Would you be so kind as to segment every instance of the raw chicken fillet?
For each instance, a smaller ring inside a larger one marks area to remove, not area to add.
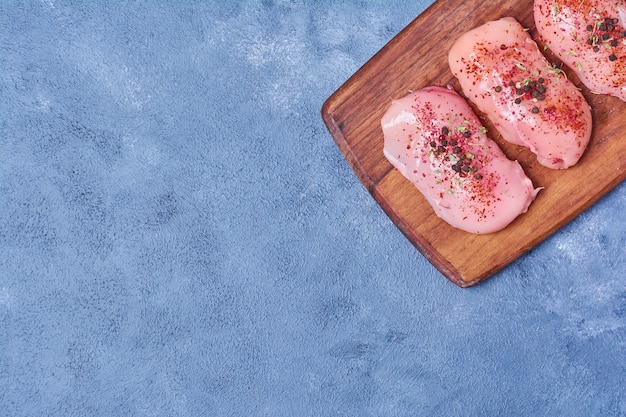
[[[526,30],[514,18],[506,17],[496,21],[491,21],[464,34],[456,41],[449,53],[449,63],[452,73],[458,79],[465,96],[477,106],[493,123],[504,139],[514,144],[526,147],[536,154],[539,163],[551,169],[565,169],[577,163],[583,154],[591,137],[592,124],[591,109],[580,91],[567,78],[563,71],[550,65]]]
[[[558,0],[534,0],[534,16],[538,32],[549,48],[568,66],[574,71],[584,85],[594,93],[611,95],[626,101],[626,4],[620,1],[594,0]]]
[[[466,101],[453,90],[440,87],[428,87],[411,93],[400,99],[394,100],[381,121],[384,138],[384,155],[400,173],[418,188],[433,208],[436,214],[451,225],[467,232],[481,234],[496,232],[507,226],[517,217],[526,211],[538,192],[517,161],[509,160],[494,141],[488,138],[485,129]]]

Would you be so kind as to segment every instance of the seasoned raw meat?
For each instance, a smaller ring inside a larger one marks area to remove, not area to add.
[[[394,100],[381,121],[384,138],[384,155],[399,171],[402,175],[415,184],[433,208],[437,215],[453,226],[468,232],[481,234],[499,231],[508,225],[519,215],[526,211],[538,192],[517,161],[508,160],[497,144],[486,136],[486,131],[466,101],[453,90],[437,87],[428,87],[411,93],[400,99]]]
[[[626,6],[622,1],[599,0],[548,0],[534,0],[534,16],[538,32],[549,48],[568,66],[575,72],[585,86],[595,93],[612,95],[626,101]]]
[[[514,18],[506,18],[489,22],[462,35],[455,43],[449,53],[449,64],[452,72],[458,79],[464,93],[494,124],[505,140],[528,148],[537,155],[538,162],[549,168],[558,169],[568,168],[577,162],[585,150],[591,136],[592,120],[590,107],[581,93],[566,77],[562,70],[553,68],[542,54],[526,30]]]

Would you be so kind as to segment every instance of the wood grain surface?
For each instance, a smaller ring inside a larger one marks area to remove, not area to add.
[[[509,158],[518,160],[535,186],[544,187],[528,211],[502,231],[486,235],[475,235],[453,228],[439,218],[417,189],[396,171],[383,155],[383,137],[380,120],[393,98],[400,98],[412,90],[431,85],[450,86],[462,92],[448,67],[447,54],[454,41],[464,32],[488,21],[511,15],[529,29],[533,38],[537,38],[532,15],[532,0],[516,1],[505,0],[469,1],[441,0],[436,2],[397,35],[329,98],[322,107],[322,117],[338,147],[363,184],[392,220],[424,256],[446,277],[460,287],[468,287],[484,280],[542,241],[591,205],[626,178],[626,139],[622,132],[626,124],[626,103],[612,97],[591,94],[568,69],[564,68],[570,79],[580,88],[591,105],[594,122],[592,138],[585,153],[577,165],[567,170],[551,170],[538,164],[535,156],[526,149],[505,142],[489,121],[485,120],[489,135],[498,143]],[[558,62],[547,50],[548,59]]]

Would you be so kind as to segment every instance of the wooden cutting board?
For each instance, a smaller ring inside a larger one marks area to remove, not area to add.
[[[533,38],[537,39],[532,14],[532,0],[517,1],[503,0],[467,1],[439,0],[406,27],[332,95],[322,106],[322,117],[335,142],[362,183],[392,220],[424,256],[445,276],[458,286],[467,287],[482,281],[507,265],[578,215],[626,178],[626,135],[621,132],[626,126],[626,103],[608,96],[591,94],[568,69],[564,68],[571,80],[580,87],[592,108],[594,123],[592,139],[583,157],[575,167],[561,171],[551,170],[538,164],[534,155],[525,149],[505,142],[489,121],[484,121],[490,136],[498,143],[509,158],[518,160],[535,186],[544,187],[527,212],[502,231],[487,235],[474,235],[453,228],[437,217],[432,209],[416,188],[396,171],[383,155],[383,137],[380,120],[393,98],[400,98],[412,90],[431,85],[450,86],[461,92],[447,65],[447,53],[453,43],[462,33],[487,21],[511,15],[529,29]],[[548,59],[557,61],[547,51]]]

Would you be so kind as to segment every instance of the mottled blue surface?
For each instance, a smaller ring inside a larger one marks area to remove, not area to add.
[[[485,283],[471,289],[458,289],[437,272],[409,243],[373,201],[344,160],[321,121],[320,108],[327,97],[400,30],[426,8],[431,1],[375,2],[300,1],[180,2],[68,2],[48,1],[0,1],[0,416],[626,416],[626,184],[621,185],[563,229]]]

